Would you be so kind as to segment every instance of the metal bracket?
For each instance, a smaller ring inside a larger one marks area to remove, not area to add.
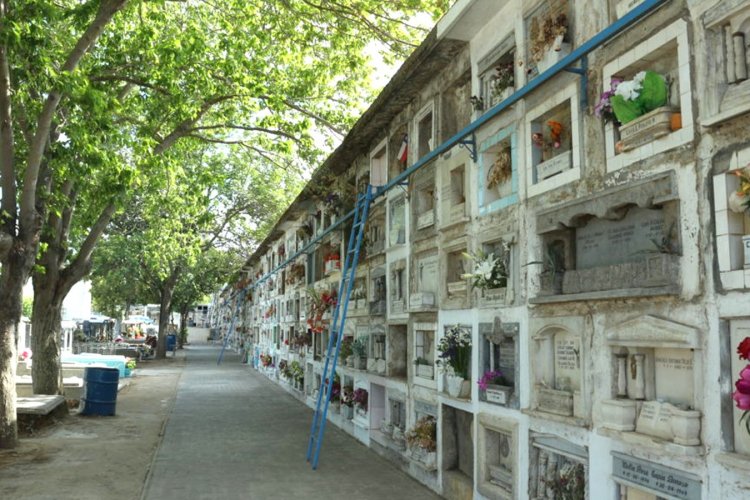
[[[466,137],[460,140],[458,144],[460,148],[467,147],[469,151],[471,159],[475,162],[477,161],[477,157],[476,140],[475,133],[472,133],[470,139]]]
[[[580,76],[580,105],[581,109],[585,109],[588,105],[588,96],[587,92],[588,80],[588,59],[586,54],[580,57],[580,67],[571,67],[565,68],[565,71],[576,74]]]

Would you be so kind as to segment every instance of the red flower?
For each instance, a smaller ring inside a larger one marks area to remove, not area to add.
[[[750,337],[746,337],[745,339],[741,341],[737,348],[737,352],[739,355],[740,359],[750,360]]]

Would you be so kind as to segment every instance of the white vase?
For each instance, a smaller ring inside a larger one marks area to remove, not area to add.
[[[671,427],[674,438],[674,443],[687,446],[695,446],[700,445],[701,412],[696,410],[682,410],[676,407],[670,405],[671,419]]]
[[[464,398],[468,397],[470,390],[469,382],[459,375],[446,374],[446,391],[451,397],[460,398]]]

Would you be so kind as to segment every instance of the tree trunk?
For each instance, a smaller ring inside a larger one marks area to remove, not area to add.
[[[180,335],[178,336],[179,344],[180,349],[183,347],[184,339],[182,332],[187,332],[188,323],[188,316],[189,310],[187,306],[183,306],[180,311]]]
[[[159,329],[159,334],[156,357],[158,359],[164,359],[166,356],[166,339],[168,331],[169,323],[172,307],[172,300],[180,270],[176,267],[171,274],[162,284],[160,294]]]
[[[58,279],[47,280],[43,276],[35,275],[34,280],[34,299],[32,319],[32,351],[33,355],[32,370],[33,394],[46,394],[53,395],[62,393],[60,352],[62,305],[64,295],[58,293]]]
[[[22,310],[22,289],[34,260],[32,252],[23,252],[20,244],[16,246],[8,255],[8,259],[4,261],[0,275],[0,332],[0,448],[10,449],[16,447],[18,441],[16,411],[16,394],[15,381],[17,361],[17,335],[16,328],[21,318]]]

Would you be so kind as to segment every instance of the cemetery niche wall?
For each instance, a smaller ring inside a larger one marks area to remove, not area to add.
[[[702,372],[702,364],[700,335],[697,329],[686,325],[649,315],[644,315],[612,326],[607,333],[607,342],[611,350],[612,384],[612,399],[600,401],[600,432],[646,446],[653,446],[655,442],[668,451],[680,454],[695,454],[700,452],[702,413],[699,409],[702,382],[697,374]]]
[[[587,355],[584,339],[584,323],[581,317],[552,317],[550,318],[535,318],[532,322],[530,331],[535,331],[530,346],[532,350],[532,375],[533,387],[532,410],[545,413],[550,418],[558,416],[575,425],[585,425],[589,417],[590,396],[585,386],[585,362]]]
[[[676,294],[680,291],[680,249],[679,200],[674,182],[674,172],[670,171],[645,180],[630,183],[541,212],[537,219],[537,231],[541,238],[544,255],[543,260],[531,262],[540,266],[540,293],[530,301],[536,303]]]
[[[479,347],[480,379],[480,399],[489,403],[515,408],[519,407],[519,377],[520,373],[519,358],[519,323],[504,323],[497,316],[492,323],[479,322],[479,335],[480,343]]]

